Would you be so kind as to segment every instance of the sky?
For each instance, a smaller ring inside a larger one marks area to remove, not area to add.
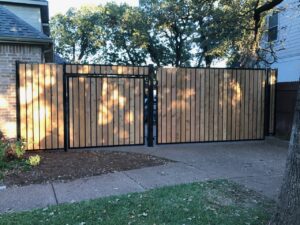
[[[48,0],[50,18],[56,14],[59,13],[65,13],[70,7],[74,7],[77,8],[83,5],[90,4],[98,5],[100,4],[104,4],[112,0]],[[137,6],[139,0],[114,0],[114,2],[119,3],[128,3],[126,4]]]

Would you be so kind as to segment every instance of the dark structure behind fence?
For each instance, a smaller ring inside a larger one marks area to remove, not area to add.
[[[299,88],[299,82],[284,82],[280,83],[277,83],[276,92],[276,135],[283,138],[288,139],[289,139],[292,127],[293,119],[298,88]]]

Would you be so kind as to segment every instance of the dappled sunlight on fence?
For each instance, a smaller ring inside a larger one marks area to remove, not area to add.
[[[73,77],[69,77],[69,95],[70,147],[110,146],[115,145],[143,144],[144,140],[144,123],[143,119],[144,107],[144,87],[143,78],[125,77],[123,79],[122,75],[147,75],[144,67],[108,66],[77,66],[73,65],[70,69],[70,74],[82,74],[81,78]],[[112,76],[97,76],[97,72],[106,75],[109,74]],[[96,76],[89,76],[89,72],[95,72]],[[79,82],[77,85],[77,79],[83,79],[82,84]],[[80,99],[81,93],[86,97]],[[83,85],[83,90],[80,86]]]
[[[158,143],[177,143],[188,142],[211,141],[241,140],[260,139],[264,138],[265,90],[264,82],[267,77],[267,70],[238,69],[190,68],[159,68],[157,74],[158,84]],[[271,78],[270,83],[275,82]]]

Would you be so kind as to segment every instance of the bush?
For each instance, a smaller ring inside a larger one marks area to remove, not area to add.
[[[8,145],[4,137],[2,132],[0,130],[0,163],[2,168],[2,163],[5,159],[6,152]]]
[[[22,159],[25,153],[25,142],[24,140],[10,139],[11,140],[6,139],[1,131],[0,132],[0,161],[8,161],[16,159]]]
[[[28,162],[29,165],[34,166],[38,166],[40,164],[41,158],[39,155],[34,155],[36,156],[30,156],[27,162]]]

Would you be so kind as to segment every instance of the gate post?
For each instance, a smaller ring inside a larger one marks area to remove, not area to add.
[[[17,139],[20,140],[21,138],[21,132],[20,115],[20,75],[19,66],[20,62],[18,61],[16,61],[16,114],[17,130]]]
[[[153,82],[155,74],[154,73],[154,67],[151,63],[149,66],[149,72],[148,93],[147,110],[148,110],[147,115],[147,128],[148,132],[147,139],[147,146],[149,147],[153,147],[153,112],[154,106],[153,108],[154,100],[153,102],[154,97],[153,94],[153,90],[154,82]]]
[[[68,99],[68,86],[67,88],[68,82],[66,72],[66,65],[64,62],[63,67],[63,100],[64,118],[64,151],[66,152],[68,149],[68,144],[69,140],[68,133],[68,110],[69,112],[68,106],[69,108]]]

